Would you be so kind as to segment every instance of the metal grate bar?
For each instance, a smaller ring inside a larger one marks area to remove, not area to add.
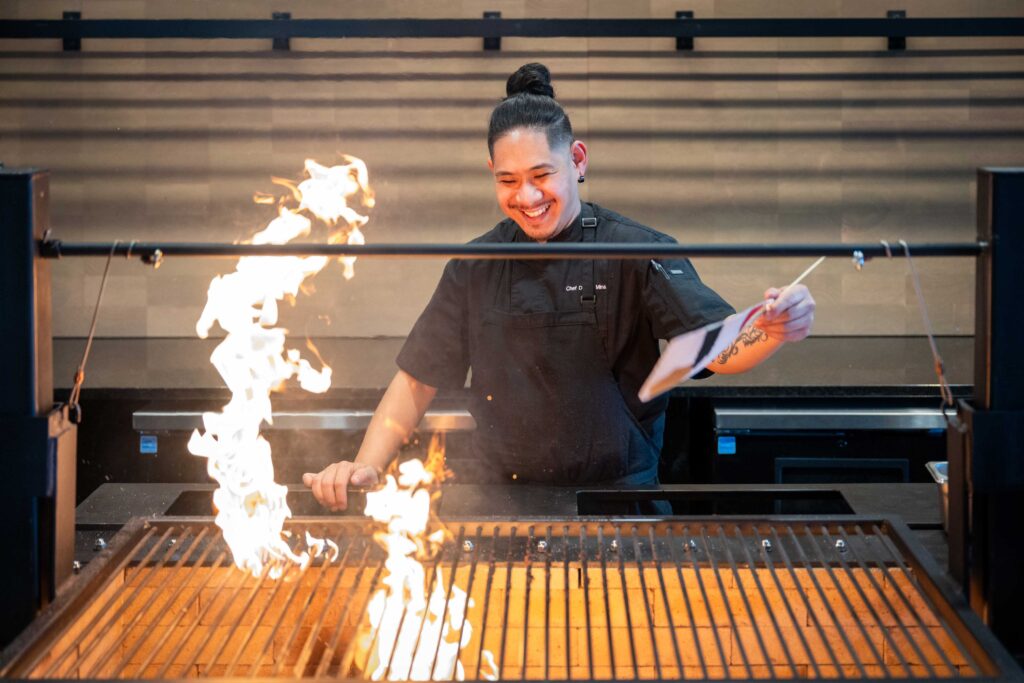
[[[866,595],[859,581],[843,558],[843,550],[837,553],[837,559],[847,578],[847,583],[852,584],[860,601],[866,608],[885,639],[887,648],[895,654],[901,666],[908,677],[913,675],[911,667],[901,649],[895,641],[880,617],[876,609]],[[838,547],[827,527],[823,525],[819,528],[823,539],[827,540],[830,547]],[[935,677],[935,671],[927,661],[922,659],[930,677]],[[846,552],[850,552],[849,545],[842,545]],[[871,572],[867,572],[869,579]],[[859,618],[857,623],[861,623]]]
[[[94,653],[92,667],[80,665],[79,676],[83,678],[96,678],[104,668],[110,669],[113,664],[112,660],[112,651],[120,646],[120,639],[108,638],[118,619],[119,614],[115,614],[87,650],[91,651],[92,647],[102,647],[101,651]],[[181,539],[172,539],[159,563],[152,567],[146,581],[160,573],[163,564],[174,554],[176,540],[182,540],[182,545],[188,548],[187,552],[183,550],[179,559],[173,566],[175,574],[181,573],[181,569],[184,565],[187,555],[197,549],[208,529],[203,529],[200,535],[188,542],[192,532],[191,529],[186,528]],[[136,609],[130,621],[125,625],[130,629],[138,624],[145,613],[145,609]],[[122,605],[121,615],[130,611],[132,603],[125,601]],[[79,655],[80,661],[87,661],[88,652]],[[136,591],[143,591],[143,585],[140,584]],[[115,665],[112,670],[119,670]],[[106,641],[106,647],[101,646]]]
[[[841,584],[835,577],[831,564],[825,556],[819,544],[815,542],[814,530],[808,525],[803,526],[810,538],[811,545],[835,588],[853,623],[855,623],[868,647],[875,661],[882,666],[887,677],[893,677],[893,672],[885,661],[867,630],[861,619],[857,618],[857,614],[846,592]],[[846,629],[840,629],[845,634]]]
[[[785,606],[786,613],[813,670],[815,678],[823,678],[817,659],[813,657],[811,648],[794,612],[791,602],[785,598],[785,591],[771,558],[772,547],[769,540],[762,537],[756,525],[752,525],[752,532],[760,547],[763,560],[773,580],[775,588],[782,597],[781,603]],[[752,559],[749,563],[754,566]]]
[[[884,564],[879,563],[889,581],[892,585],[896,593],[907,606],[929,641],[931,645],[940,655],[952,670],[953,666],[942,647],[938,644],[918,608],[904,593],[899,581],[892,574]],[[917,582],[901,558],[899,551],[891,545],[886,536],[877,526],[872,526],[872,532],[882,539],[883,544],[889,552],[892,560],[900,570],[908,585],[917,587]],[[940,620],[941,625],[953,643],[975,672],[980,675],[980,669],[968,650],[962,644],[946,623]],[[918,591],[923,601],[930,602],[923,591]],[[858,535],[864,536],[861,527],[857,526]],[[934,613],[933,606],[929,604],[929,608]]]
[[[344,610],[338,621],[329,647],[326,648],[316,669],[314,676],[318,678],[323,677],[327,671],[339,644],[344,627],[354,601],[348,601]],[[365,608],[371,598],[373,587],[376,586],[384,566],[383,561],[377,563],[376,568],[370,579],[365,599],[359,613],[365,613]],[[357,574],[356,587],[362,582],[371,556],[371,546],[367,543]],[[339,677],[347,669],[352,657],[355,639],[353,638],[349,643],[341,659]]]
[[[116,600],[120,601],[120,606],[111,611],[105,609],[99,611],[90,626],[86,628],[86,633],[93,636],[92,641],[82,650],[84,644],[88,637],[87,635],[74,651],[78,656],[78,662],[86,661],[88,657],[96,646],[109,632],[111,627],[129,605],[138,595],[156,573],[157,565],[153,565],[143,581],[136,585],[135,589],[126,596],[111,595],[108,605]],[[158,550],[172,533],[175,527],[168,527],[157,543],[153,544],[143,560],[142,565],[149,563]],[[69,649],[44,672],[44,677],[52,677],[56,666],[73,650]],[[102,626],[96,625],[102,622]]]
[[[817,635],[827,652],[835,669],[838,678],[847,678],[844,670],[840,664],[837,654],[827,636],[815,610],[811,606],[809,598],[804,590],[800,590],[800,582],[794,566],[784,546],[775,529],[771,528],[771,533],[776,545],[779,549],[793,585],[797,588],[797,592],[810,619],[815,627]]]
[[[640,582],[650,639],[654,660],[655,671],[658,679],[663,679],[661,660],[658,651],[657,640],[654,628],[654,621],[652,607],[649,601],[642,553],[637,535],[637,529],[635,525],[631,527],[631,536],[634,553],[634,557]]]
[[[312,655],[313,649],[322,630],[331,605],[344,576],[346,569],[349,565],[348,561],[353,548],[356,544],[354,538],[349,540],[342,554],[340,549],[343,544],[342,539],[344,532],[335,539],[339,545],[339,569],[323,604],[320,612],[297,656],[291,671],[291,677],[300,677]],[[286,659],[282,657],[276,664],[272,676],[277,677],[285,665]],[[369,546],[365,546],[363,556],[359,564],[365,564],[365,560],[369,552]],[[296,623],[295,629],[298,633],[300,623]],[[339,627],[344,622],[340,620]]]
[[[748,598],[747,591],[743,589],[743,582],[732,551],[730,542],[721,525],[717,525],[717,532],[716,536],[722,543],[736,585],[740,588],[739,592],[743,606],[750,621],[753,632],[772,678],[776,679],[777,675],[773,658],[769,652],[756,617]],[[772,609],[766,609],[774,625],[777,633],[778,626]],[[736,628],[736,641],[742,641],[741,631]],[[756,567],[750,566],[751,571],[756,578]],[[795,675],[795,670],[791,669],[790,676]],[[780,638],[781,643],[785,640]]]
[[[193,553],[201,547],[204,549],[198,558],[193,560],[193,567],[187,574],[180,571],[180,567],[184,564],[189,557],[183,553],[178,565],[179,571],[174,573],[182,575],[180,583],[172,593],[168,594],[165,601],[158,606],[156,610],[165,609],[170,610],[176,603],[183,590],[189,583],[189,579],[194,578],[215,547],[212,543],[201,543],[210,531],[210,527],[204,527],[197,536],[189,553]],[[132,658],[155,632],[151,632],[142,637],[138,638],[135,644],[124,653],[118,663],[114,668],[117,671],[126,671]],[[180,620],[182,615],[194,598],[194,594],[184,601],[183,607],[178,609],[176,619]],[[141,619],[144,610],[140,609],[137,613],[136,623]],[[169,629],[164,632],[165,637],[173,631]]]
[[[362,607],[356,614],[365,614],[368,605],[381,580],[381,575],[386,563],[382,560],[377,563],[376,569],[367,588],[366,595]],[[339,677],[347,677],[354,661],[356,638],[352,637],[349,641],[342,655],[338,672]],[[332,660],[334,648],[340,643],[341,635],[344,629],[344,622],[340,621],[334,635],[332,648],[329,657],[326,653],[317,670],[317,678],[324,674]],[[370,642],[376,643],[379,629]]]
[[[215,575],[215,571],[210,571],[202,582],[195,586],[193,591],[178,610],[174,618],[156,643],[149,649],[149,653],[138,666],[135,677],[142,677],[144,673],[175,632],[179,624],[187,613],[190,605],[196,600],[206,586]],[[222,548],[211,565],[213,569],[220,568],[226,568],[231,564],[226,548]],[[228,574],[225,570],[223,574],[223,581],[227,580]],[[128,655],[125,659],[130,662],[132,657]],[[201,559],[196,568],[202,565]],[[208,547],[213,548],[213,544],[208,544]]]
[[[652,553],[652,560],[655,565],[659,584],[662,607],[665,612],[666,621],[668,622],[678,675],[681,680],[686,678],[682,661],[676,627],[670,606],[668,602],[668,594],[663,569],[663,559],[658,557],[657,546],[653,527],[648,529],[648,538]],[[669,539],[671,543],[671,534],[669,529]]]
[[[478,526],[473,544],[472,559],[469,572],[469,576],[466,589],[467,601],[466,607],[463,611],[458,630],[457,642],[459,643],[456,655],[456,663],[462,663],[465,668],[462,658],[464,631],[468,622],[468,617],[470,609],[469,601],[472,595],[472,591],[476,575],[479,558],[481,553],[482,527]],[[483,632],[481,629],[480,636],[481,643],[483,639]],[[479,672],[480,664],[478,660],[477,667]],[[432,669],[431,675],[432,679],[434,674]]]
[[[385,554],[371,537],[372,523],[340,519],[289,523],[336,537],[339,556],[329,563],[325,555],[281,582],[247,575],[232,566],[220,533],[207,522],[140,521],[111,546],[110,567],[90,568],[84,596],[64,596],[77,612],[55,617],[23,651],[31,670],[17,661],[0,672],[4,677],[35,678],[51,672],[60,677],[278,677],[359,678],[382,673],[386,679],[447,678],[451,665],[471,681],[496,673],[505,680],[842,679],[871,678],[1016,680],[1012,661],[943,586],[932,581],[928,560],[909,544],[904,528],[889,522],[844,517],[823,519],[555,520],[465,522],[452,524],[448,541],[424,569],[425,607],[392,604],[385,623],[371,621],[369,607],[385,589]]]

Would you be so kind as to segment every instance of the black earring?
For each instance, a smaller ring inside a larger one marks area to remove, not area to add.
[[[582,175],[580,175],[577,182],[581,184],[585,182],[585,177]]]

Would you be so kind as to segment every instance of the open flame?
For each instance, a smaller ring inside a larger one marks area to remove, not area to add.
[[[375,540],[387,550],[385,585],[373,595],[368,606],[369,627],[360,633],[359,656],[365,676],[375,680],[464,680],[465,672],[458,653],[472,638],[473,628],[465,616],[472,603],[464,590],[455,584],[452,576],[446,579],[439,563],[434,577],[428,577],[421,561],[434,557],[450,536],[442,526],[431,532],[431,501],[440,494],[439,485],[445,476],[443,439],[436,434],[431,442],[426,463],[416,459],[407,460],[397,467],[398,477],[388,473],[383,488],[367,494],[365,514],[386,525],[386,530],[375,533]],[[492,653],[484,650],[480,678],[497,681],[497,670]],[[433,586],[428,595],[428,580]]]
[[[259,434],[262,422],[272,423],[271,393],[294,376],[304,390],[323,394],[330,386],[331,368],[322,363],[318,370],[294,348],[286,348],[286,330],[277,326],[279,300],[294,301],[304,281],[327,266],[328,256],[305,257],[242,257],[233,273],[215,277],[210,284],[207,304],[196,326],[197,334],[205,339],[215,323],[227,333],[210,358],[231,392],[231,400],[220,413],[207,412],[203,416],[204,431],[194,430],[187,447],[191,453],[208,459],[208,473],[221,485],[213,494],[217,523],[230,547],[236,566],[258,577],[265,571],[276,579],[289,567],[307,568],[312,558],[327,550],[334,560],[338,549],[331,541],[306,537],[306,550],[295,552],[282,531],[284,522],[291,514],[286,502],[287,488],[275,483],[270,444]],[[282,244],[310,234],[316,219],[329,230],[329,243],[365,243],[360,229],[369,219],[349,204],[372,208],[373,200],[365,164],[355,157],[343,156],[344,164],[328,167],[306,159],[306,178],[297,184],[277,178],[273,181],[290,189],[290,194],[276,200],[279,215],[251,239],[253,244]],[[354,257],[340,258],[346,278],[352,278]],[[274,203],[270,195],[259,195],[256,203]]]

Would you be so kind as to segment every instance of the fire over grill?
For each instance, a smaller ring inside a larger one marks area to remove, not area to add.
[[[773,518],[769,520],[578,521],[574,520],[462,521],[448,524],[454,540],[429,564],[427,574],[451,598],[454,585],[468,593],[471,602],[464,619],[472,625],[472,638],[458,652],[468,680],[478,678],[486,651],[492,653],[501,679],[938,678],[1012,676],[1013,666],[973,615],[947,600],[897,526],[884,520],[848,518],[841,521]],[[95,561],[79,579],[80,584],[51,608],[9,649],[3,675],[18,678],[361,677],[367,646],[376,636],[365,613],[371,596],[380,586],[384,556],[364,520],[301,520],[288,525],[294,535],[306,531],[336,540],[340,559],[330,564],[318,559],[307,571],[282,581],[252,578],[235,569],[217,528],[205,520],[170,519],[132,523],[122,531],[105,561]],[[441,644],[420,638],[415,646],[436,656]],[[404,679],[409,672],[388,670],[388,678]]]

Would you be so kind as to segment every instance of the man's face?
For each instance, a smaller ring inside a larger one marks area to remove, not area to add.
[[[578,178],[585,173],[587,162],[586,148],[578,140],[567,146],[551,150],[545,132],[518,127],[494,142],[493,158],[488,162],[495,178],[498,203],[505,214],[516,222],[526,235],[535,241],[546,242],[567,227],[578,215],[580,208]]]

